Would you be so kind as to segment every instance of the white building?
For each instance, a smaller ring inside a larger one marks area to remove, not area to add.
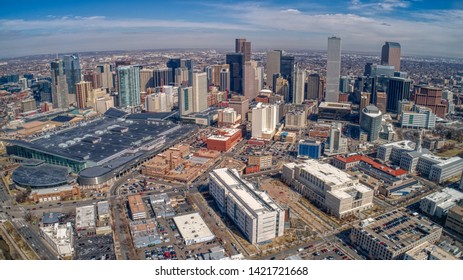
[[[293,103],[296,104],[302,104],[304,100],[305,77],[305,71],[301,69],[296,65],[294,70],[295,70],[293,75],[294,79],[293,84]]]
[[[458,260],[454,256],[436,245],[430,243],[426,241],[422,244],[406,252],[404,256],[404,260]]]
[[[92,235],[96,233],[96,215],[95,206],[93,205],[88,205],[90,206],[85,206],[77,207],[76,210],[76,230],[79,236],[90,235]]]
[[[170,98],[167,94],[163,92],[159,92],[159,93],[150,94],[145,97],[145,103],[146,111],[151,112],[171,112],[172,106],[172,104]]]
[[[449,209],[456,205],[459,200],[463,199],[463,193],[450,188],[446,188],[441,191],[433,193],[421,199],[420,204],[420,209],[425,213],[431,216],[435,216],[441,218],[447,215]]]
[[[204,221],[198,213],[193,213],[191,214],[183,215],[174,217],[173,219],[186,245],[190,245],[198,243],[207,242],[213,240],[215,237],[207,226]]]
[[[425,154],[421,156],[420,155],[416,169],[423,176],[434,182],[441,183],[447,180],[456,176],[460,175],[463,169],[463,159],[459,157],[444,158],[437,156],[429,154]]]
[[[207,81],[207,74],[204,72],[200,73],[193,73],[193,101],[192,99],[193,105],[193,111],[196,112],[201,112],[207,109],[208,108],[207,97],[208,88]]]
[[[288,163],[283,166],[282,180],[315,204],[330,214],[340,218],[371,208],[373,205],[373,190],[360,183],[358,179],[342,171],[327,163],[321,163],[315,160],[307,160],[302,163]]]
[[[329,145],[328,149],[326,149],[327,154],[342,154],[347,152],[347,138],[342,137],[342,124],[340,123],[334,123],[331,125],[330,132]]]
[[[382,160],[386,162],[390,161],[395,164],[400,164],[401,157],[402,153],[406,152],[410,152],[414,150],[415,146],[415,143],[411,141],[407,140],[402,140],[404,141],[395,142],[382,145],[378,147],[377,154],[377,158]]]
[[[414,110],[412,111],[405,111],[401,113],[401,127],[410,128],[421,128],[430,129],[435,127],[436,123],[437,117],[430,108],[415,105]]]
[[[73,245],[74,247],[73,232],[71,224],[70,222],[65,225],[61,225],[57,223],[52,226],[40,227],[42,234],[44,238],[49,244],[60,256],[65,257],[69,257],[73,255],[74,250]]]
[[[341,57],[341,38],[333,37],[328,38],[327,63],[327,80],[325,101],[330,102],[338,102],[339,96],[340,73]]]
[[[276,105],[266,104],[265,105],[259,102],[256,107],[252,109],[252,138],[262,138],[264,133],[265,134],[273,136],[275,130],[278,123],[278,108]]]
[[[241,231],[251,244],[255,244],[270,241],[274,238],[284,234],[284,220],[285,212],[266,192],[257,190],[252,184],[240,178],[239,173],[234,169],[232,170],[225,168],[213,170],[209,175],[210,180],[209,189],[219,208],[222,212],[227,214]]]

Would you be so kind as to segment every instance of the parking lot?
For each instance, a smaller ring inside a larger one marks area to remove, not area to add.
[[[307,247],[298,254],[304,259],[309,260],[348,260],[352,259],[347,253],[344,247],[346,247],[349,245],[345,244],[340,246],[338,245],[330,245],[328,243],[320,246],[311,248]]]
[[[95,235],[97,236],[85,237],[78,237],[75,242],[76,258],[78,260],[116,260],[114,249],[114,245],[112,235]]]

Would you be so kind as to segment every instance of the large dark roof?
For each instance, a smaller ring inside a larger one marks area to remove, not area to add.
[[[61,115],[63,116],[58,116],[50,120],[54,122],[59,122],[63,123],[68,122],[75,118],[74,116],[69,116]]]
[[[120,118],[128,114],[124,111],[117,109],[113,107],[111,108],[110,108],[103,114],[106,116],[112,118]]]
[[[15,183],[16,184],[23,187],[40,188],[54,187],[67,184],[70,179],[69,175],[68,175],[70,171],[68,167],[63,167],[54,165],[46,164],[41,164],[36,166],[22,166],[16,169],[13,173],[12,178]]]

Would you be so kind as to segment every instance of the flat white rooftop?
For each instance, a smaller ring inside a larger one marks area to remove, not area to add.
[[[96,222],[95,209],[94,205],[88,205],[90,206],[85,206],[77,207],[76,210],[76,227],[79,228],[95,227],[96,226]]]
[[[415,146],[415,143],[411,141],[407,140],[403,140],[403,141],[394,142],[385,144],[383,146],[387,147],[392,146],[398,148],[409,150],[413,150]]]
[[[355,180],[354,177],[339,169],[329,164],[325,163],[321,163],[315,160],[307,160],[302,163],[297,165],[297,166],[324,182],[328,185],[341,185]],[[287,164],[286,166],[290,167],[291,164]]]
[[[199,214],[200,213],[193,213],[189,214],[175,217],[173,219],[182,236],[186,240],[211,240],[215,237]]]
[[[230,170],[227,168],[223,168],[219,169],[215,169],[212,173],[217,177],[225,183],[224,187],[229,191],[231,195],[235,197],[235,201],[243,205],[247,209],[254,212],[253,216],[276,210],[281,209],[268,194],[262,191],[256,190],[254,186],[250,183],[240,178],[236,170]]]

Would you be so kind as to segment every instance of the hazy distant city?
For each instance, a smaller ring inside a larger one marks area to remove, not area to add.
[[[15,260],[404,260],[463,260],[463,59],[402,55],[403,43],[383,40],[370,52],[343,51],[343,37],[326,37],[325,50],[313,51],[308,50],[254,49],[252,39],[230,37],[228,49],[175,49],[127,51],[76,52],[0,59],[0,113],[2,117],[0,136],[0,259]]]

